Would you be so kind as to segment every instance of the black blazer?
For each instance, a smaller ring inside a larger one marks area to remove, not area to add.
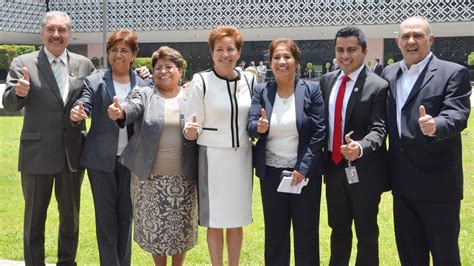
[[[363,152],[362,157],[351,163],[356,166],[359,178],[358,188],[366,193],[378,194],[389,189],[389,184],[387,160],[387,151],[385,143],[386,137],[386,98],[388,87],[388,83],[384,80],[375,74],[370,72],[364,67],[360,73],[356,81],[347,105],[345,117],[344,132],[343,136],[352,130],[354,132],[351,137],[353,140],[358,141],[362,148]],[[330,95],[336,81],[342,70],[324,74],[320,81],[321,88],[326,105],[326,120],[329,113],[328,108]],[[326,182],[331,182],[331,175],[325,166],[325,178]],[[325,152],[325,158],[324,160],[326,167],[331,159],[328,152]],[[347,161],[343,160],[342,164],[347,167]],[[325,151],[328,151],[326,142],[326,147]]]
[[[466,127],[471,108],[470,103],[471,86],[468,71],[465,67],[451,62],[440,60],[433,55],[428,64],[411,91],[401,113],[402,132],[400,137],[398,131],[396,111],[396,102],[397,80],[402,73],[399,62],[388,66],[384,69],[383,76],[390,82],[390,89],[387,99],[387,119],[389,134],[390,174],[392,185],[393,194],[415,200],[440,201],[460,200],[463,196],[463,178],[461,132]],[[422,134],[418,122],[420,105],[425,105],[426,113],[435,118],[436,128],[435,137],[429,137]]]
[[[295,79],[295,108],[297,129],[299,136],[297,162],[293,168],[308,178],[321,176],[322,172],[322,148],[325,142],[324,104],[319,86],[314,82],[297,79]],[[253,159],[257,177],[261,178],[265,178],[266,147],[266,143],[268,132],[264,134],[257,133],[257,127],[258,121],[261,116],[261,108],[265,109],[267,116],[270,122],[276,93],[276,82],[272,81],[259,84],[254,87],[247,128],[250,137],[259,139],[254,149]]]

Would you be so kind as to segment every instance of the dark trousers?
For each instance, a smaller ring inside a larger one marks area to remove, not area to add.
[[[132,206],[130,194],[130,171],[120,163],[116,162],[114,172],[111,173],[93,169],[88,169],[89,178],[91,185],[94,202],[96,221],[96,231],[100,261],[100,265],[130,265],[131,261],[131,244]]]
[[[410,200],[402,197],[394,196],[394,221],[396,242],[401,264],[408,266],[430,266],[429,259],[430,252],[433,259],[433,265],[448,265],[452,266],[461,265],[458,242],[460,227],[460,201],[446,202],[430,202]]]
[[[77,252],[79,232],[79,222],[80,194],[84,171],[71,172],[66,164],[61,172],[54,174],[31,174],[21,173],[21,180],[23,193],[25,202],[24,221],[24,259],[26,265],[44,265],[45,253],[44,249],[45,235],[45,226],[48,208],[51,198],[53,187],[58,206],[59,216],[58,257],[57,265],[76,265],[75,260]]]
[[[275,266],[286,265],[290,265],[290,226],[293,225],[294,241],[295,265],[319,265],[319,222],[321,187],[321,176],[313,176],[306,187],[304,187],[300,195],[277,192],[277,189],[280,182],[280,175],[283,169],[275,168],[266,166],[266,177],[260,180],[263,207],[265,227],[265,264]]]
[[[331,236],[331,248],[330,265],[345,266],[349,265],[352,246],[352,223],[354,222],[357,239],[357,248],[356,265],[362,265],[366,266],[379,265],[378,246],[378,239],[379,231],[377,223],[378,207],[380,200],[380,193],[370,194],[357,188],[358,184],[348,184],[344,168],[347,166],[343,163],[336,166],[331,161],[328,165],[328,173],[326,177],[326,194],[328,214],[328,221],[329,225],[332,229]]]

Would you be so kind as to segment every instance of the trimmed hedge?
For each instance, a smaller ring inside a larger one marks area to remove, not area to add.
[[[25,54],[28,53],[35,51],[35,46],[29,45],[0,45],[0,69],[3,69],[8,70],[12,60],[19,55]]]

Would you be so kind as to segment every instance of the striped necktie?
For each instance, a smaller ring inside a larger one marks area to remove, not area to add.
[[[57,58],[56,57],[53,61],[52,65],[52,69],[60,91],[61,97],[63,97],[64,89],[64,80],[62,68],[61,63],[61,59]]]

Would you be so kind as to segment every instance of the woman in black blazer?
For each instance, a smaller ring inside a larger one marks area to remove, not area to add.
[[[249,116],[248,129],[249,135],[254,138],[259,138],[254,150],[254,162],[256,173],[260,180],[265,226],[265,265],[290,265],[290,225],[293,225],[294,238],[295,260],[295,265],[319,265],[319,214],[321,190],[322,160],[322,149],[325,139],[324,105],[319,85],[313,82],[298,79],[296,75],[301,59],[301,55],[299,49],[293,40],[285,38],[271,41],[269,54],[271,67],[276,80],[255,86]],[[291,172],[291,186],[296,186],[303,182],[308,182],[299,194],[277,192],[281,175],[284,170]]]

